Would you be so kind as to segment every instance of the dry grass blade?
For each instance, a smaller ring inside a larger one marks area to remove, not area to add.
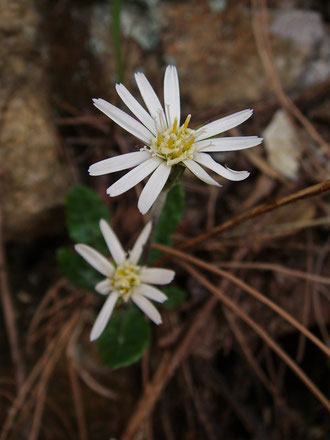
[[[231,281],[255,298],[266,305],[301,332],[317,346],[328,356],[330,356],[330,349],[321,341],[291,315],[275,303],[234,275],[224,271],[211,264],[205,262],[197,258],[178,250],[173,249],[167,246],[156,243],[154,243],[153,247],[180,258],[205,269],[215,274],[222,276]]]
[[[220,301],[254,330],[266,343],[292,370],[303,382],[310,390],[314,395],[324,406],[330,412],[330,402],[327,398],[315,385],[309,378],[284,350],[271,338],[269,334],[244,312],[220,290],[211,283],[199,272],[190,265],[183,262],[179,262],[180,265],[185,268],[188,273],[217,297]]]
[[[178,246],[181,249],[188,249],[212,237],[245,221],[274,210],[280,207],[294,202],[303,199],[315,196],[330,190],[330,180],[326,180],[326,181],[316,184],[293,193],[280,199],[270,203],[260,205],[244,213],[239,215],[228,221],[213,228],[206,232],[186,241]]]

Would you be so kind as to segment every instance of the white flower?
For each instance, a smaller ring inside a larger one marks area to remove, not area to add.
[[[241,137],[230,137],[212,138],[214,136],[224,132],[244,122],[252,115],[253,111],[248,109],[209,123],[195,130],[188,128],[191,116],[187,116],[185,121],[181,126],[180,96],[177,70],[175,66],[168,66],[165,73],[164,82],[164,109],[144,73],[135,73],[136,82],[149,113],[145,110],[126,88],[123,84],[116,84],[116,90],[122,100],[138,120],[102,99],[93,99],[94,105],[124,129],[142,141],[144,145],[139,151],[125,154],[100,161],[90,166],[89,171],[90,175],[96,176],[123,170],[135,167],[108,188],[107,192],[111,197],[119,195],[130,189],[152,173],[139,198],[138,207],[141,213],[145,214],[150,208],[162,190],[170,174],[172,166],[178,164],[186,167],[201,180],[211,185],[220,186],[214,179],[210,177],[203,167],[207,168],[227,179],[235,181],[243,180],[249,176],[249,171],[235,171],[216,163],[208,153],[241,150],[260,144],[263,140],[257,136]]]
[[[100,228],[115,264],[110,263],[104,256],[90,246],[83,244],[79,244],[75,245],[75,249],[89,264],[107,278],[95,285],[95,290],[102,295],[109,295],[102,308],[93,326],[90,337],[91,341],[96,340],[102,333],[113,311],[118,299],[122,299],[125,303],[130,299],[156,324],[160,324],[162,320],[159,312],[149,300],[150,299],[161,303],[167,300],[166,295],[149,284],[164,285],[170,283],[175,275],[174,271],[168,269],[156,268],[149,268],[138,265],[144,246],[147,241],[151,231],[151,221],[146,225],[140,234],[131,251],[127,254],[123,249],[116,235],[105,220],[100,220]]]

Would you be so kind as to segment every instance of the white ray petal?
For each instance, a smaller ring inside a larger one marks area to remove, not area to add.
[[[214,138],[194,143],[198,151],[205,152],[221,152],[242,150],[259,145],[264,139],[256,136],[245,136],[243,137],[228,137]]]
[[[147,151],[139,151],[135,152],[124,154],[109,158],[98,162],[94,164],[89,167],[88,171],[91,176],[95,176],[102,175],[119,171],[127,169],[138,165],[151,157],[151,154]]]
[[[132,301],[151,319],[154,323],[158,325],[162,323],[162,319],[160,314],[159,312],[153,304],[147,299],[141,295],[137,293],[133,293],[131,297]]]
[[[124,262],[126,258],[126,253],[123,248],[118,238],[107,222],[102,218],[99,223],[100,228],[109,250],[116,264],[118,265]]]
[[[114,270],[113,265],[102,255],[97,251],[89,246],[84,244],[75,244],[75,250],[93,267],[102,274],[107,277],[111,276]]]
[[[152,223],[150,220],[144,227],[142,231],[138,237],[131,251],[129,251],[129,261],[133,264],[137,264],[139,259],[141,256],[144,247],[148,239],[151,232],[152,227]]]
[[[221,165],[212,159],[210,155],[206,153],[196,153],[194,157],[195,161],[204,166],[210,169],[225,178],[229,180],[236,181],[240,181],[245,179],[251,174],[247,171],[235,171]]]
[[[127,89],[123,84],[116,84],[116,90],[118,94],[122,100],[131,111],[148,129],[150,131],[154,134],[156,133],[154,121],[150,115],[142,106],[133,96]]]
[[[105,279],[96,284],[95,289],[97,292],[103,295],[105,295],[109,293],[109,292],[113,290],[112,286],[110,284],[109,279]]]
[[[239,125],[248,119],[252,114],[254,110],[247,109],[219,119],[208,124],[200,128],[196,131],[196,135],[199,140],[203,140],[211,137],[226,131]]]
[[[147,79],[143,73],[139,72],[135,74],[135,79],[138,87],[140,91],[142,97],[152,117],[161,123],[161,128],[163,129],[165,128],[164,124],[166,124],[166,120],[165,116],[164,111],[158,98],[152,87]]]
[[[193,160],[185,160],[187,161],[183,161],[183,162],[190,171],[197,177],[204,182],[208,184],[220,187],[221,185],[212,178],[198,163]]]
[[[162,190],[169,176],[171,170],[171,166],[167,166],[165,162],[162,162],[159,166],[153,173],[144,187],[139,198],[138,203],[138,208],[141,213],[144,214],[149,210],[155,201]]]
[[[162,285],[169,284],[173,279],[175,275],[175,273],[173,270],[161,268],[142,268],[141,273],[141,281],[144,283],[148,283]]]
[[[100,98],[98,99],[93,99],[93,102],[96,107],[110,118],[124,129],[130,133],[134,136],[140,139],[145,143],[149,145],[152,139],[152,135],[148,129],[139,122],[129,115],[106,101]]]
[[[112,292],[107,299],[104,304],[93,326],[90,336],[90,340],[93,341],[97,339],[100,336],[104,329],[110,318],[117,301],[118,297],[118,293],[116,292]]]
[[[127,191],[140,182],[159,166],[162,160],[153,157],[145,161],[133,169],[121,178],[107,189],[107,193],[112,197],[119,195]]]
[[[180,116],[181,118],[180,109],[180,95],[179,82],[177,70],[175,66],[169,65],[166,69],[165,73],[164,82],[164,99],[165,109],[169,116],[169,120],[168,122],[170,126],[173,125],[175,118],[180,126]]]
[[[166,295],[158,289],[154,287],[147,284],[142,284],[137,288],[136,292],[147,298],[157,302],[162,303],[168,299]]]

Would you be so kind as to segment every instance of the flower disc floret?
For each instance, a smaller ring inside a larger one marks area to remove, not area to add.
[[[186,119],[185,123],[182,126],[178,127],[178,121],[175,119],[173,126],[163,131],[158,133],[157,137],[152,140],[151,145],[152,152],[157,156],[165,160],[169,167],[185,160],[189,160],[193,159],[195,148],[194,141],[195,143],[195,131],[188,128],[188,126],[190,119],[190,114]]]
[[[110,280],[109,279],[110,283],[113,287],[124,300],[126,302],[128,301],[132,293],[134,288],[139,286],[141,284],[140,273],[140,267],[126,262],[118,266],[114,272]]]

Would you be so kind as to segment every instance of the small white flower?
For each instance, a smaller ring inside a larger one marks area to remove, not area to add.
[[[214,179],[210,177],[203,167],[208,168],[224,178],[235,181],[243,180],[249,176],[249,171],[235,171],[216,163],[208,153],[240,150],[252,147],[261,143],[262,139],[256,136],[242,137],[230,137],[212,138],[214,136],[224,132],[246,121],[254,113],[250,108],[209,123],[195,130],[188,128],[191,116],[187,116],[185,122],[181,125],[180,97],[178,76],[176,67],[169,65],[166,70],[164,80],[164,109],[152,87],[143,73],[135,73],[136,82],[149,113],[145,110],[126,88],[123,84],[116,84],[116,90],[122,100],[138,120],[102,99],[93,99],[94,105],[124,129],[142,141],[144,145],[139,151],[125,154],[100,161],[89,167],[89,174],[95,176],[110,173],[135,167],[106,190],[111,197],[124,193],[152,173],[139,198],[138,207],[141,213],[145,214],[150,208],[162,190],[170,174],[172,166],[179,164],[186,167],[201,180],[211,185],[220,186]]]
[[[151,221],[146,225],[140,234],[131,251],[127,254],[123,249],[116,235],[105,220],[100,220],[100,228],[104,238],[114,261],[114,264],[110,263],[106,258],[97,251],[89,246],[84,244],[79,244],[75,245],[75,249],[89,264],[107,278],[95,285],[95,290],[102,295],[109,295],[102,308],[93,326],[90,337],[91,341],[96,340],[102,333],[113,311],[118,299],[122,299],[125,303],[130,299],[156,324],[160,324],[162,320],[159,312],[149,300],[150,299],[161,303],[167,300],[166,295],[149,284],[164,285],[170,283],[175,275],[174,271],[168,269],[156,268],[149,268],[138,265],[144,246],[147,241],[151,231]]]

